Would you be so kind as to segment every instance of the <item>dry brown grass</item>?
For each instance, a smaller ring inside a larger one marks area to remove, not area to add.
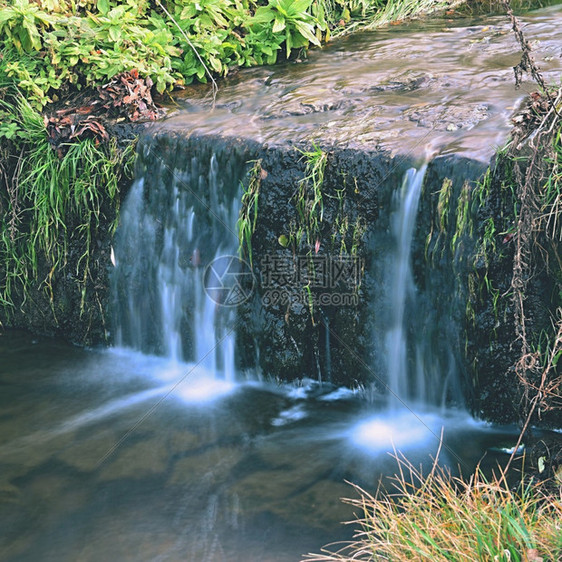
[[[434,464],[429,474],[424,475],[403,457],[397,457],[398,473],[392,480],[393,491],[387,493],[381,486],[374,495],[354,485],[360,498],[343,500],[361,510],[362,514],[354,523],[359,528],[351,543],[330,545],[323,549],[321,554],[308,554],[305,561],[326,562],[427,560],[432,562],[449,561],[482,561],[499,562],[518,561],[541,562],[562,560],[562,489],[558,496],[547,496],[532,482],[512,490],[501,476],[488,479],[478,470],[467,481],[452,476],[448,470]]]

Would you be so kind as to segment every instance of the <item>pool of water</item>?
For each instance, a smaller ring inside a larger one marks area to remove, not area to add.
[[[4,561],[119,561],[268,562],[298,561],[306,552],[317,552],[326,543],[350,538],[353,529],[340,523],[353,518],[352,510],[340,500],[355,495],[348,481],[373,490],[381,477],[394,474],[396,464],[391,455],[396,448],[415,463],[427,461],[436,453],[441,430],[444,438],[440,462],[468,474],[480,460],[487,470],[508,459],[504,450],[515,445],[515,428],[494,428],[476,421],[463,412],[416,409],[387,410],[361,393],[306,381],[297,387],[250,380],[229,384],[191,366],[122,350],[86,350],[17,332],[6,332],[0,338],[0,559]]]

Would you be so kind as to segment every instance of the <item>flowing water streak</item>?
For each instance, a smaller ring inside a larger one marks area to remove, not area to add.
[[[401,189],[397,194],[396,206],[391,218],[391,229],[395,244],[389,269],[388,286],[390,290],[389,306],[390,310],[389,326],[386,335],[386,343],[389,396],[389,404],[391,408],[401,407],[405,401],[413,400],[425,402],[427,397],[423,370],[415,369],[413,382],[408,369],[408,335],[406,313],[416,314],[415,307],[410,310],[410,303],[415,300],[415,290],[411,266],[411,251],[418,207],[427,165],[423,165],[419,170],[410,169],[406,172]]]
[[[224,155],[220,159],[214,150],[200,153],[193,147],[193,154],[183,156],[182,168],[168,173],[170,166],[167,162],[148,162],[158,168],[137,178],[124,205],[115,247],[116,263],[113,280],[116,340],[118,346],[166,357],[174,362],[190,361],[199,364],[207,372],[231,381],[235,378],[234,358],[235,336],[232,332],[236,312],[219,306],[205,293],[203,278],[205,268],[215,257],[236,254],[237,239],[234,233],[239,211],[239,186],[244,170],[244,162],[238,162],[236,156]]]

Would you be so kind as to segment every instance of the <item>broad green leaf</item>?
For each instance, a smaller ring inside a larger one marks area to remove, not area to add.
[[[318,46],[322,45],[316,36],[315,37],[314,31],[314,27],[310,24],[298,21],[294,24],[300,34],[312,43]]]
[[[292,37],[290,33],[287,33],[286,36],[286,52],[287,58],[289,58],[293,44]]]
[[[270,9],[266,7],[260,7],[256,12],[252,18],[250,18],[246,24],[246,26],[262,23],[268,23],[272,21],[275,17],[275,13]]]
[[[0,11],[0,25],[1,25],[15,17],[15,11],[11,8],[5,8],[1,10]]]
[[[98,0],[97,4],[98,10],[102,15],[106,15],[109,11],[110,9],[110,5],[109,0]]]
[[[194,5],[190,4],[183,8],[183,9],[179,17],[180,20],[192,19],[197,13],[197,11]]]
[[[121,36],[122,32],[120,28],[116,26],[113,26],[109,28],[109,36],[111,40],[116,42],[121,40]]]
[[[27,32],[27,37],[25,40],[26,45],[25,46],[26,50],[30,50],[32,47],[36,50],[41,50],[41,44],[40,35],[34,23],[33,18],[26,16],[23,21],[22,25]]]
[[[223,68],[221,61],[217,58],[213,57],[209,59],[209,64],[210,66],[215,72],[220,73],[222,72]]]
[[[272,29],[273,33],[278,33],[282,31],[286,26],[285,20],[286,19],[281,16],[276,16],[274,22],[274,24]]]
[[[301,13],[306,12],[312,3],[312,0],[293,0],[291,8],[296,12]]]

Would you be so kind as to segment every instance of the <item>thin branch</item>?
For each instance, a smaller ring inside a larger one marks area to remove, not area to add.
[[[195,54],[197,58],[204,68],[206,73],[210,80],[212,84],[213,100],[213,107],[215,106],[216,98],[218,91],[218,86],[212,74],[207,66],[196,48],[193,43],[171,14],[161,2],[160,0],[156,0],[156,2],[177,28]]]
[[[520,25],[511,8],[509,0],[502,0],[502,3],[506,10],[507,14],[510,19],[515,36],[520,45],[522,52],[522,58],[518,65],[513,67],[516,83],[516,88],[520,88],[522,75],[524,71],[529,72],[549,100],[552,100],[551,96],[545,83],[539,68],[538,68],[531,53],[532,49],[530,44],[523,32]]]

